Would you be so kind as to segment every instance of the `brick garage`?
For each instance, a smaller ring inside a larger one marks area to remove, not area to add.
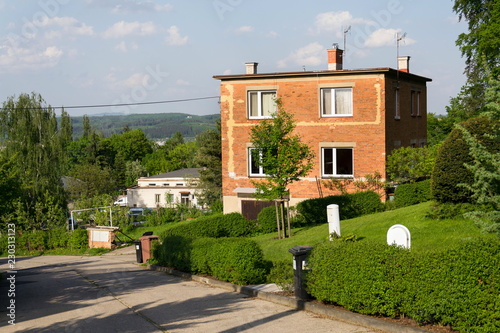
[[[247,74],[214,76],[220,80],[223,169],[223,186],[224,212],[241,212],[241,201],[250,199],[253,187],[250,180],[262,177],[261,173],[256,173],[249,156],[251,127],[267,117],[271,98],[281,98],[285,110],[293,114],[297,125],[296,131],[316,154],[315,166],[308,176],[289,186],[291,205],[303,200],[320,196],[317,179],[336,177],[358,178],[377,172],[385,176],[386,157],[393,149],[403,146],[419,147],[426,144],[426,84],[431,79],[409,73],[409,57],[401,57],[401,69],[382,68],[342,70],[341,50],[329,50],[329,60],[338,62],[329,64],[330,70],[257,74],[257,63],[247,64]],[[323,195],[335,194],[322,187]],[[341,162],[340,158],[353,160]]]

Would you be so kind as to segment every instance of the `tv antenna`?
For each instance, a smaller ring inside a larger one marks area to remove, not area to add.
[[[399,50],[400,42],[405,38],[407,34],[406,32],[402,34],[400,34],[399,31],[396,35],[397,49],[397,67],[395,68],[399,69]]]
[[[343,29],[343,48],[344,46],[343,57],[347,56],[346,55],[346,37],[347,33],[351,30],[351,26],[346,27],[348,28]]]

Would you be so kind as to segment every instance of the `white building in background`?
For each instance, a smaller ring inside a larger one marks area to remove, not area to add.
[[[196,191],[199,179],[199,168],[188,168],[160,174],[149,177],[142,177],[138,179],[137,185],[132,187],[127,190],[127,203],[129,207],[145,207],[149,208],[166,207],[174,206],[179,203],[186,204],[190,206],[198,206]]]

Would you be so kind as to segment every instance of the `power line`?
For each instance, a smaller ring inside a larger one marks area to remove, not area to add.
[[[61,106],[57,107],[49,106],[54,109],[69,109],[86,108],[90,108],[113,107],[118,107],[129,106],[144,105],[161,104],[174,103],[194,101],[219,98],[219,96],[211,96],[207,97],[204,97],[184,99],[174,100],[159,101],[145,102],[130,103],[108,104],[99,104],[87,105],[65,106]],[[0,110],[4,110],[1,107]]]

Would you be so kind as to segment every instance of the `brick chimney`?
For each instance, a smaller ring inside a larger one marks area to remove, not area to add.
[[[399,56],[398,59],[398,70],[409,73],[410,70],[409,69],[410,56]]]
[[[329,49],[327,50],[328,54],[328,70],[342,70],[343,68],[343,50],[336,48],[332,48],[334,49]]]
[[[257,69],[258,63],[254,62],[247,62],[249,63],[245,63],[246,69],[246,74],[257,74]]]

